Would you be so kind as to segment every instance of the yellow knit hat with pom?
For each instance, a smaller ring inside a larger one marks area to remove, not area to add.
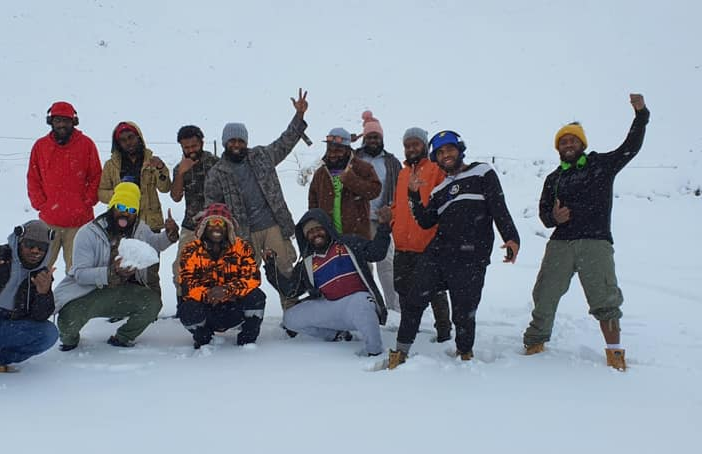
[[[109,203],[109,208],[113,207],[117,204],[122,204],[128,207],[134,208],[139,212],[140,204],[140,199],[141,195],[139,187],[135,184],[130,182],[122,182],[115,187],[113,195]]]
[[[564,135],[571,134],[577,137],[583,143],[584,149],[587,148],[587,140],[585,135],[584,130],[581,125],[577,122],[573,122],[564,126],[556,132],[555,141],[555,147],[558,151],[558,145],[559,141]]]

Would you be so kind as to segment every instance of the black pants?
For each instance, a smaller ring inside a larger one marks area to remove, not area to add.
[[[423,254],[409,251],[397,251],[396,249],[393,262],[394,278],[394,287],[399,296],[399,301],[401,312],[403,311],[415,280],[415,270],[419,261]],[[451,326],[449,304],[445,289],[441,288],[435,293],[426,296],[430,301],[435,320],[434,326],[440,337],[444,336],[450,336]]]
[[[481,261],[476,263],[469,255],[455,252],[443,254],[438,251],[426,251],[418,261],[413,276],[413,284],[401,309],[401,320],[397,338],[397,343],[412,344],[416,337],[423,313],[428,304],[429,296],[448,288],[451,304],[452,320],[456,330],[455,340],[457,350],[462,353],[471,352],[475,339],[475,316],[481,297],[487,264]]]
[[[194,341],[200,345],[204,345],[210,342],[214,332],[223,332],[231,328],[241,325],[241,330],[237,338],[237,344],[242,345],[255,342],[259,334],[265,306],[265,294],[258,287],[244,297],[219,304],[207,304],[185,299],[181,303],[179,313],[181,322],[186,329],[193,334]]]

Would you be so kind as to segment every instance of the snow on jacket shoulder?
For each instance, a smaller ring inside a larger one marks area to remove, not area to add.
[[[98,200],[97,191],[102,171],[97,149],[93,141],[79,130],[75,129],[66,145],[57,144],[51,132],[35,142],[32,148],[27,176],[27,190],[32,207],[39,211],[39,217],[49,225],[61,227],[78,227],[94,219],[93,208]]]

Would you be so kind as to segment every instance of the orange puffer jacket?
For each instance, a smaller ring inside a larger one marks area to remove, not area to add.
[[[392,236],[395,243],[395,247],[397,251],[422,253],[435,235],[438,225],[426,230],[419,226],[412,213],[409,203],[408,190],[410,176],[413,171],[426,183],[418,188],[423,205],[427,206],[432,190],[445,179],[445,174],[435,163],[424,157],[413,169],[405,163],[405,167],[399,173],[394,202],[392,206],[393,218]]]
[[[260,272],[255,262],[254,251],[250,244],[240,238],[236,238],[233,245],[224,251],[217,260],[213,259],[202,240],[198,239],[192,241],[185,246],[181,255],[179,281],[182,291],[183,299],[206,303],[214,303],[207,301],[207,293],[209,289],[219,286],[225,288],[228,301],[243,297],[260,286]]]

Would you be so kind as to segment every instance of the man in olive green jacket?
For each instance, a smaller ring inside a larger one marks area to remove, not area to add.
[[[168,169],[162,160],[146,147],[142,132],[134,122],[120,122],[113,131],[111,157],[104,165],[98,191],[98,199],[105,204],[109,203],[114,191],[115,186],[121,182],[132,182],[138,185],[141,191],[140,210],[140,218],[155,232],[159,232],[164,226],[163,213],[157,191],[163,193],[169,193],[171,186],[171,180]]]

